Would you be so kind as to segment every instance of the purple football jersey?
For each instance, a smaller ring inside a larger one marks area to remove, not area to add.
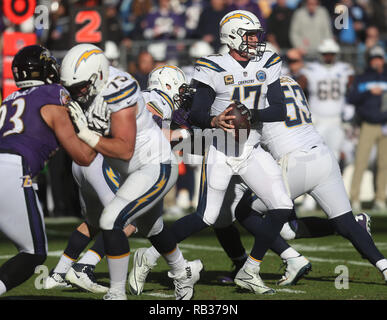
[[[33,177],[44,167],[45,163],[59,148],[59,144],[54,133],[45,122],[41,116],[40,111],[41,107],[48,104],[55,105],[64,105],[68,102],[69,96],[68,92],[61,86],[57,84],[51,84],[32,87],[14,92],[6,98],[0,108],[0,149],[19,154],[23,156],[29,167],[30,175]]]

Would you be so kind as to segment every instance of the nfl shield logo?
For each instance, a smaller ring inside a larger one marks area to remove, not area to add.
[[[248,75],[248,74],[245,70],[243,73],[244,78],[245,77],[249,76]]]
[[[264,82],[266,79],[266,73],[263,71],[261,70],[256,73],[256,77],[259,82]]]

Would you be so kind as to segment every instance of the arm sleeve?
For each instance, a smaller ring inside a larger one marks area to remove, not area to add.
[[[275,81],[268,86],[267,97],[269,103],[269,107],[262,109],[255,109],[251,110],[252,112],[252,118],[251,122],[254,123],[258,121],[262,122],[266,122],[285,121],[287,113],[286,112],[286,106],[284,100],[284,95],[281,87],[279,78]]]
[[[194,84],[196,88],[196,92],[193,99],[191,110],[189,115],[188,120],[192,125],[199,127],[203,129],[207,128],[211,128],[210,108],[213,103],[215,99],[216,94],[214,90],[209,86],[201,82],[195,82]]]

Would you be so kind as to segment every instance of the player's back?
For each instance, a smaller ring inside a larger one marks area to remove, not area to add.
[[[345,103],[345,94],[349,76],[353,74],[353,69],[346,63],[340,62],[336,62],[330,65],[317,62],[313,62],[306,65],[302,72],[306,77],[308,81],[308,85],[309,99],[311,110],[315,116],[330,117],[340,117]]]
[[[161,90],[155,89],[150,90],[146,90],[142,91],[142,95],[146,104],[148,104],[162,119],[167,121],[172,119],[172,114],[174,110],[174,105],[171,99],[166,93]]]
[[[290,77],[285,76],[281,76],[281,86],[285,96],[285,102],[287,110],[287,117],[285,121],[277,122],[267,122],[262,124],[262,144],[266,146],[274,158],[278,159],[286,154],[296,150],[313,146],[314,144],[321,143],[322,139],[315,129],[312,122],[311,112],[309,110],[308,103],[302,90],[298,83]]]
[[[57,84],[36,86],[14,92],[5,99],[0,109],[0,149],[22,155],[29,167],[30,173],[33,177],[43,168],[45,163],[49,158],[59,147],[58,142],[53,131],[48,126],[43,119],[40,112],[42,106],[47,105],[64,105],[69,101],[69,96],[66,90],[61,86]]]

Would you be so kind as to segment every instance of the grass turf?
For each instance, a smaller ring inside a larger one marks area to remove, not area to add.
[[[280,258],[270,251],[265,258],[261,268],[261,275],[267,285],[277,290],[275,296],[256,295],[238,290],[236,286],[232,284],[220,283],[219,278],[231,271],[231,262],[221,248],[212,230],[208,229],[183,241],[180,246],[186,259],[191,260],[201,258],[205,269],[201,273],[201,279],[195,287],[195,300],[331,300],[383,300],[387,298],[387,287],[380,272],[367,261],[362,258],[347,240],[337,236],[332,236],[321,238],[292,240],[288,243],[292,245],[312,262],[312,271],[295,286],[285,287],[276,286],[276,283],[283,273],[285,269],[280,270],[282,262]],[[0,300],[84,300],[101,299],[103,295],[83,292],[76,288],[47,290],[37,289],[41,283],[42,273],[37,273],[22,285],[1,296]],[[142,296],[127,296],[131,300],[174,300],[172,280],[167,277],[168,266],[161,258],[158,265],[149,275]],[[47,223],[47,230],[49,245],[49,255],[45,263],[47,270],[51,270],[56,264],[67,242],[68,237],[77,225],[77,221],[69,223]],[[372,219],[373,238],[381,252],[387,257],[387,218],[378,216]],[[0,265],[17,252],[11,243],[3,238],[0,241]],[[348,268],[349,282],[349,289],[336,289],[335,280],[342,273],[335,269],[339,266],[344,266]],[[107,264],[105,258],[95,269],[98,281],[102,284],[109,285]],[[148,241],[134,235],[130,240],[131,251],[134,252],[136,248],[148,246]],[[252,246],[253,238],[240,228],[243,242],[248,253]]]

